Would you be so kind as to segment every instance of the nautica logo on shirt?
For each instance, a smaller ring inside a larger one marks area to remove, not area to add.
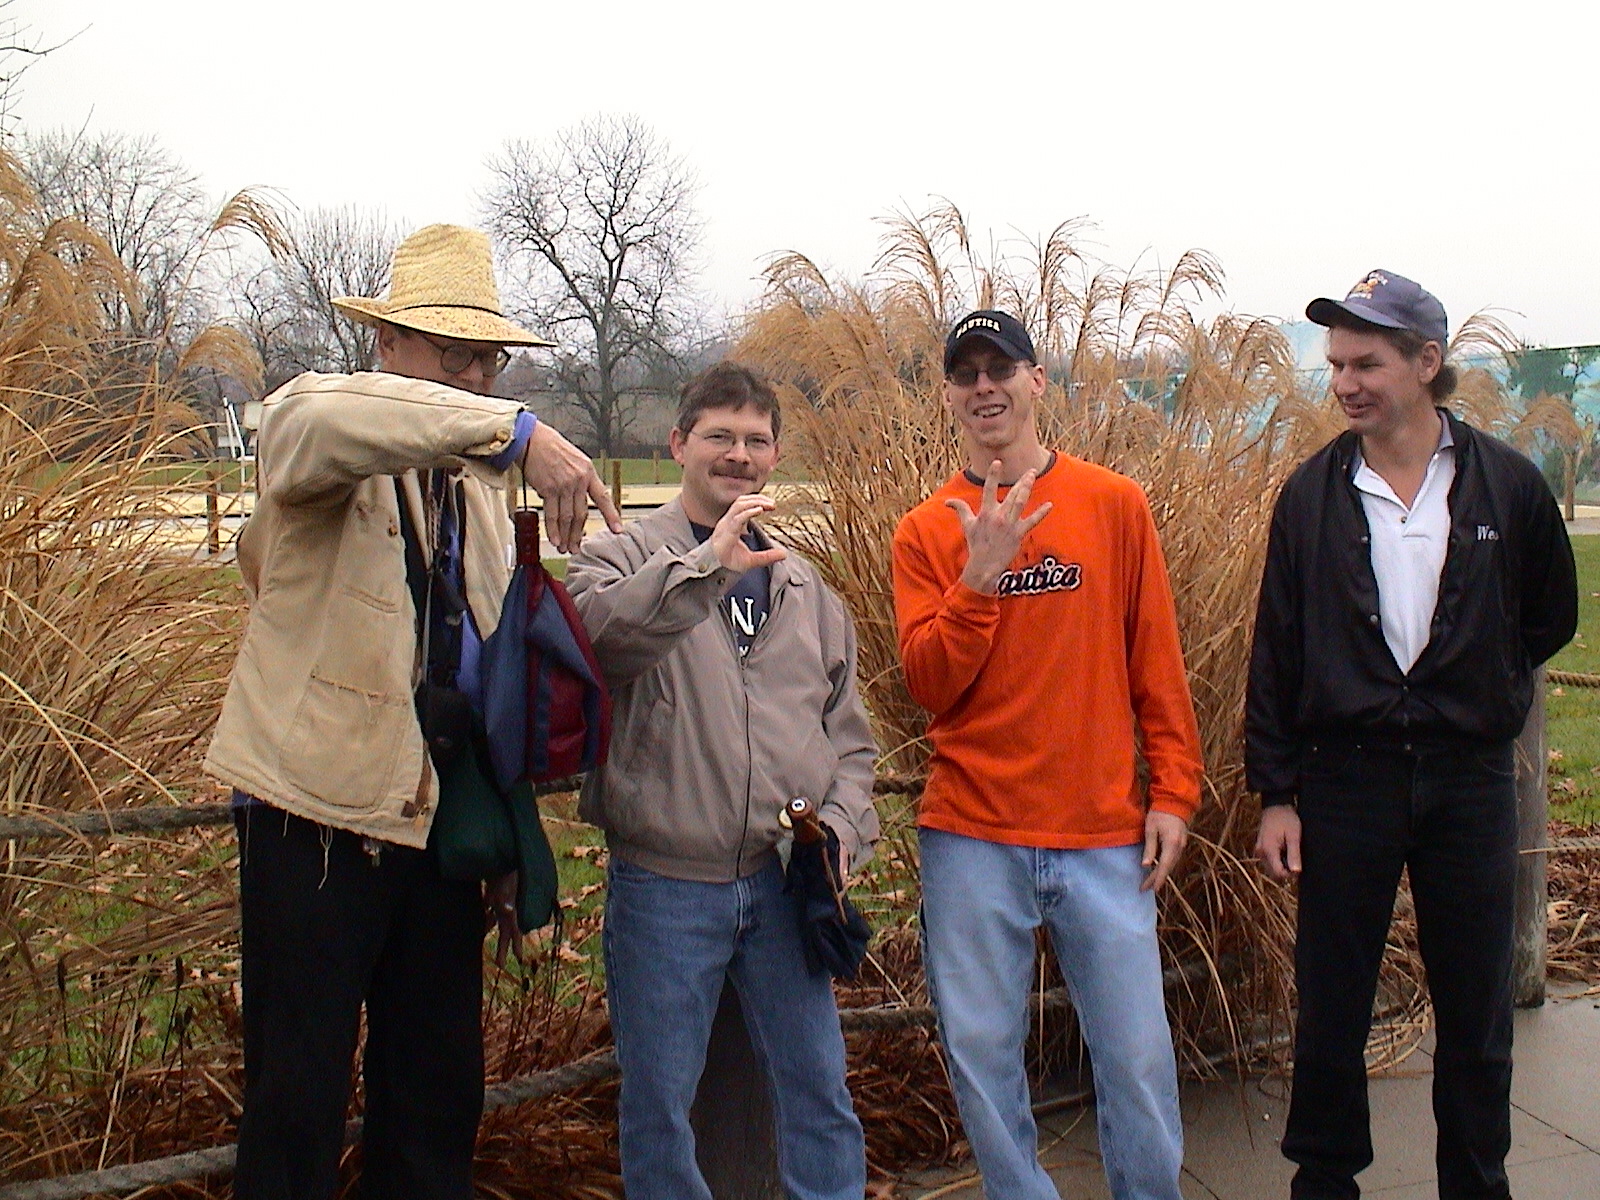
[[[769,616],[768,612],[756,612],[754,598],[729,595],[726,599],[728,616],[737,633],[742,635],[739,647],[741,658],[749,653],[748,641],[755,637]]]
[[[1478,541],[1498,541],[1500,536],[1497,530],[1490,526],[1480,524],[1476,528]]]
[[[1061,563],[1055,556],[1047,555],[1038,563],[1016,570],[1008,570],[999,577],[997,591],[1000,597],[1043,594],[1048,592],[1077,590],[1081,584],[1081,563]]]

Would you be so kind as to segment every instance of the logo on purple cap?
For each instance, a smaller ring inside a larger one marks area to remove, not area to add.
[[[1388,285],[1389,279],[1379,271],[1374,270],[1370,272],[1350,290],[1345,300],[1364,299],[1371,299],[1376,289]]]

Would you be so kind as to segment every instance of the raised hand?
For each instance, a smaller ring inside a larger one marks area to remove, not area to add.
[[[576,551],[582,539],[589,501],[594,501],[612,532],[621,532],[621,521],[609,493],[588,456],[541,420],[535,425],[524,452],[522,467],[524,477],[545,502],[544,514],[546,531],[552,543],[564,554]]]
[[[1015,560],[1024,538],[1051,510],[1053,503],[1046,501],[1025,517],[1023,513],[1038,473],[1031,468],[1021,476],[1003,503],[996,499],[1003,462],[997,459],[991,463],[985,482],[979,510],[976,515],[965,501],[954,497],[945,502],[959,517],[967,543],[968,559],[961,578],[972,590],[992,595],[997,589],[999,578]]]
[[[737,497],[714,528],[709,540],[720,562],[725,568],[741,573],[778,562],[787,556],[786,550],[777,546],[764,550],[753,550],[743,540],[751,519],[775,508],[775,502],[769,497],[756,492]]]

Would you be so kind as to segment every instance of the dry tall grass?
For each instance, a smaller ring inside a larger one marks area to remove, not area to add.
[[[176,556],[162,541],[168,503],[158,467],[190,456],[201,435],[185,383],[201,367],[251,376],[250,353],[230,330],[210,329],[187,343],[115,340],[107,314],[139,304],[138,289],[97,232],[70,221],[44,222],[13,160],[0,153],[0,594],[0,810],[9,815],[183,801],[198,782],[196,754],[220,703],[238,611],[236,589],[216,568]],[[226,971],[234,923],[230,872],[215,834],[199,833],[176,839],[4,844],[0,904],[0,1178],[56,1173],[121,1159],[143,1138],[161,1139],[165,1117],[148,1103],[158,1074],[199,1064],[194,1086],[230,1090],[204,1071],[235,1027]],[[244,196],[222,211],[214,233],[260,221],[262,213]],[[185,1088],[173,1092],[181,1121]]]
[[[961,465],[954,424],[942,403],[942,341],[951,321],[972,307],[1001,307],[1019,315],[1034,334],[1051,379],[1039,414],[1046,443],[1136,478],[1149,496],[1167,559],[1204,746],[1207,788],[1184,868],[1162,898],[1162,937],[1166,956],[1190,981],[1175,998],[1174,1026],[1192,1070],[1251,1044],[1271,1044],[1280,1062],[1291,1001],[1292,902],[1289,893],[1264,882],[1251,858],[1256,810],[1242,783],[1242,715],[1252,618],[1272,501],[1291,468],[1343,426],[1329,406],[1297,376],[1289,345],[1271,323],[1230,315],[1201,322],[1195,308],[1221,292],[1221,269],[1205,253],[1187,253],[1169,270],[1114,271],[1081,254],[1072,222],[1034,243],[980,253],[961,213],[949,205],[888,221],[883,253],[865,283],[840,284],[799,254],[782,257],[768,267],[766,296],[735,353],[769,372],[787,387],[786,454],[793,475],[816,483],[787,513],[784,530],[821,568],[851,606],[861,637],[861,676],[892,766],[914,772],[925,757],[925,714],[909,699],[898,664],[888,550],[898,520]],[[1403,937],[1386,970],[1384,1007],[1395,1011],[1402,1051],[1421,1011],[1417,966]],[[897,860],[914,866],[910,803],[886,815]]]
[[[924,722],[899,679],[886,550],[896,521],[956,467],[954,431],[940,404],[940,339],[950,317],[974,303],[1006,305],[1039,331],[1055,377],[1044,411],[1051,442],[1134,475],[1148,490],[1169,558],[1204,737],[1210,792],[1187,868],[1164,903],[1164,942],[1174,963],[1196,965],[1176,1021],[1191,1063],[1283,1029],[1288,1000],[1288,896],[1263,885],[1246,859],[1253,817],[1239,777],[1239,725],[1249,618],[1270,497],[1293,462],[1336,427],[1318,398],[1303,393],[1272,327],[1232,317],[1198,323],[1193,305],[1220,285],[1215,263],[1191,254],[1168,273],[1095,271],[1078,255],[1070,225],[1016,256],[980,260],[958,213],[948,208],[893,223],[882,260],[865,285],[837,285],[799,256],[774,263],[767,297],[740,349],[808,398],[790,405],[789,453],[832,501],[795,507],[786,526],[849,600],[862,632],[862,676],[895,770],[917,770]],[[0,812],[9,814],[184,801],[206,789],[196,762],[220,700],[242,609],[231,577],[172,554],[158,534],[167,499],[149,468],[186,452],[195,433],[183,372],[201,364],[249,376],[249,354],[232,333],[212,330],[189,345],[111,343],[106,314],[138,301],[136,288],[92,229],[41,222],[13,164],[0,155],[0,784]],[[162,839],[3,844],[0,866],[0,1180],[56,1175],[231,1141],[241,1093],[232,833],[202,830]],[[567,946],[544,945],[535,968],[491,976],[486,1013],[487,1063],[495,1080],[564,1063],[607,1042],[593,953],[599,915],[588,896],[569,913]],[[614,1084],[601,1084],[491,1115],[480,1134],[479,1187],[486,1195],[597,1196],[616,1190]],[[959,1128],[927,1033],[853,1034],[850,1082],[866,1124],[874,1174],[960,1154]],[[890,832],[864,905],[888,929],[844,1005],[926,1003],[914,936],[903,924],[916,902],[916,858],[906,803],[883,796]],[[1414,959],[1402,935],[1387,977],[1394,1054],[1404,1053],[1418,1026]],[[249,228],[275,246],[272,219],[244,196],[221,214],[216,229]],[[1501,420],[1492,388],[1478,380],[1468,398],[1481,424]],[[228,1195],[225,1179],[164,1188],[159,1195]]]

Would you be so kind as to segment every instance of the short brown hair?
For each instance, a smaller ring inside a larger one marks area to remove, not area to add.
[[[682,389],[676,425],[679,432],[686,436],[691,432],[704,412],[713,409],[741,409],[752,405],[758,414],[770,416],[773,436],[777,439],[781,430],[781,412],[777,394],[768,381],[756,371],[735,362],[724,360],[713,365],[689,380]]]
[[[1429,340],[1413,330],[1382,326],[1351,316],[1342,320],[1336,320],[1331,324],[1363,333],[1373,333],[1382,337],[1408,361],[1417,361]],[[1458,368],[1442,362],[1440,369],[1428,385],[1431,397],[1436,404],[1442,403],[1456,390],[1459,380]],[[1447,348],[1441,345],[1441,358]]]

